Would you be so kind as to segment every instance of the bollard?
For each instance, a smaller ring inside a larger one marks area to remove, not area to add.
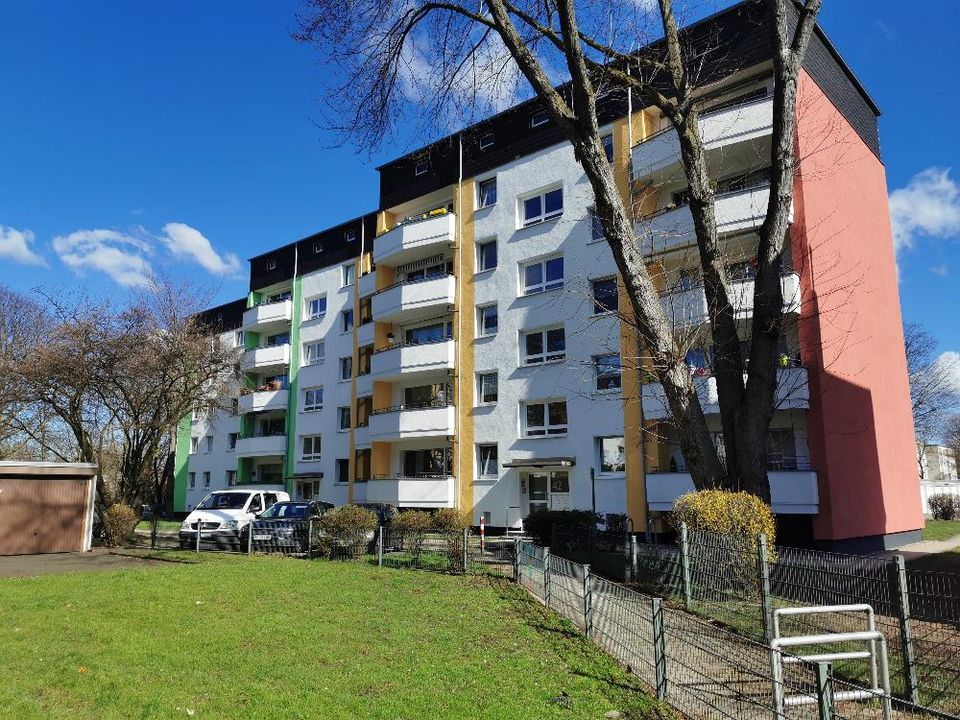
[[[583,612],[584,632],[587,637],[592,637],[593,632],[592,623],[592,592],[590,580],[590,564],[583,565],[584,570],[583,585]]]
[[[666,654],[665,631],[662,602],[662,598],[654,597],[651,601],[653,640],[656,697],[660,700],[664,700],[667,694],[667,673]]]
[[[550,548],[548,547],[543,548],[543,592],[545,605],[550,606],[550,571],[549,566]]]
[[[383,563],[383,527],[381,524],[378,528],[377,549],[377,561],[378,567],[382,567]]]
[[[681,523],[680,530],[680,554],[681,568],[682,586],[684,606],[686,610],[690,610],[692,603],[692,598],[689,545],[688,530],[686,523]]]
[[[247,525],[248,534],[247,543],[247,552],[248,556],[252,555],[253,528],[252,522]]]
[[[464,528],[462,532],[462,572],[467,575],[468,569],[468,557],[469,549],[468,545],[469,541],[469,528]]]
[[[910,605],[905,566],[903,556],[897,554],[892,565],[893,582],[896,590],[895,606],[899,623],[904,682],[904,698],[915,704],[919,704],[919,693],[916,672],[915,655],[912,634]]]
[[[202,523],[200,519],[198,519],[197,522],[196,547],[195,552],[200,553],[201,537],[201,527]]]
[[[767,642],[773,640],[773,607],[770,580],[768,549],[766,535],[762,533],[757,537],[757,545],[758,581],[761,597],[762,624],[765,638]]]

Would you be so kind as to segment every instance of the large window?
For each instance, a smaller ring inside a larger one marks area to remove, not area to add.
[[[322,410],[323,406],[323,387],[313,387],[304,389],[304,398],[303,411],[315,411]]]
[[[302,448],[301,459],[307,461],[315,461],[321,459],[321,435],[306,435],[301,438],[302,442]]]
[[[602,437],[596,438],[599,472],[602,474],[615,474],[625,472],[625,454],[624,437],[620,436],[613,437]]]
[[[452,463],[451,450],[447,448],[432,448],[428,449],[403,451],[403,475],[409,477],[440,476],[446,477],[452,475]]]
[[[483,337],[496,335],[498,328],[498,309],[496,304],[482,306],[478,308],[478,336]]]
[[[353,263],[342,266],[342,284],[344,287],[353,285],[355,281],[356,267]]]
[[[546,362],[559,361],[565,359],[565,331],[563,327],[552,328],[527,332],[522,337],[522,362],[526,365],[538,364]]]
[[[562,288],[564,283],[564,258],[560,256],[528,263],[521,266],[523,289],[524,296]]]
[[[335,479],[337,484],[347,484],[349,481],[349,459],[337,459],[335,465]]]
[[[594,357],[594,362],[596,382],[596,389],[603,391],[620,389],[622,385],[622,373],[621,360],[619,354],[607,354]]]
[[[309,342],[304,344],[304,361],[306,365],[314,365],[323,363],[325,356],[325,346],[323,342]]]
[[[562,188],[557,188],[521,200],[521,219],[524,227],[558,217],[563,214],[563,193]]]
[[[594,308],[593,309],[594,314],[601,314],[618,311],[618,290],[617,283],[615,278],[605,278],[591,281],[591,290]]]
[[[497,372],[478,373],[478,396],[480,404],[489,404],[496,403],[498,399],[498,376]]]
[[[341,316],[341,332],[349,332],[353,330],[354,326],[354,310],[352,309],[342,311]]]
[[[338,414],[338,426],[340,430],[349,430],[351,423],[351,408],[348,406],[342,406],[337,408]]]
[[[478,182],[478,208],[484,208],[496,204],[497,198],[497,188],[496,177],[484,180]]]
[[[477,259],[476,272],[482,272],[497,268],[497,247],[496,240],[483,241],[477,244]]]
[[[326,295],[322,295],[312,298],[307,301],[307,319],[314,319],[319,318],[325,315],[327,310],[327,299]]]
[[[351,379],[353,370],[353,360],[352,356],[341,357],[339,364],[339,376],[341,381],[346,381]]]
[[[498,475],[498,446],[495,444],[479,444],[477,447],[478,471],[478,476],[485,476],[489,477]]]
[[[452,338],[452,323],[443,321],[413,328],[406,329],[404,334],[406,344],[430,344],[444,341]]]
[[[553,401],[528,403],[522,405],[523,434],[527,437],[540,437],[566,434],[568,430],[567,405],[566,400],[557,400]]]

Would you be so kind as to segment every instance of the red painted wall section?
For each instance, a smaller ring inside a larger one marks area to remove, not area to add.
[[[810,372],[809,450],[819,484],[820,512],[813,525],[816,539],[837,540],[915,530],[923,526],[913,426],[903,342],[897,275],[890,224],[884,167],[810,77],[803,72],[799,86],[797,130],[798,171],[795,183],[795,205],[791,239],[795,269],[801,273],[803,294],[800,328],[801,352]]]

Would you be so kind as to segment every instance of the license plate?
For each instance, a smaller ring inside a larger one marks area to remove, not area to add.
[[[267,534],[258,534],[260,535],[255,535],[254,534],[253,539],[259,541],[263,541],[270,540],[271,536]]]

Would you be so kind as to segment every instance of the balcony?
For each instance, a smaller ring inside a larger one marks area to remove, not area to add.
[[[268,456],[285,455],[286,451],[287,438],[286,435],[267,435],[242,438],[237,438],[235,454],[240,457],[259,457]]]
[[[772,133],[773,101],[771,94],[760,98],[716,109],[702,115],[699,122],[700,135],[708,152],[723,149],[724,160],[728,165],[736,154],[756,157],[758,148],[753,145],[762,138],[767,144]],[[670,170],[676,170],[680,162],[679,139],[673,128],[669,128],[642,141],[632,149],[633,180],[657,181],[668,175]]]
[[[420,374],[433,373],[452,370],[455,365],[455,345],[451,339],[438,342],[419,344],[397,344],[375,351],[371,361],[371,374],[375,380],[393,382]]]
[[[646,254],[662,253],[696,244],[696,237],[691,213],[687,204],[679,207],[661,212],[637,221],[636,226],[637,237]],[[769,195],[769,184],[764,183],[746,189],[718,194],[715,201],[715,211],[718,234],[722,235],[759,229],[765,219]]]
[[[375,335],[374,326],[374,322],[370,321],[369,322],[363,323],[357,326],[356,330],[357,344],[359,348],[373,343]]]
[[[246,372],[256,369],[266,370],[288,366],[290,361],[290,344],[277,345],[279,346],[255,348],[244,353],[241,362],[241,369]]]
[[[376,272],[368,272],[360,277],[358,284],[358,293],[361,298],[373,294],[376,290]]]
[[[456,217],[452,212],[437,216],[401,224],[377,237],[374,242],[373,260],[376,265],[382,263],[392,266],[397,266],[434,255],[443,251],[453,244],[455,235]]]
[[[238,412],[242,414],[275,410],[287,410],[288,406],[288,390],[284,389],[278,390],[263,390],[251,392],[240,396],[238,403]]]
[[[357,426],[354,430],[354,443],[356,448],[366,448],[370,447],[369,425],[365,426]]]
[[[292,318],[292,301],[287,300],[271,303],[263,303],[245,311],[243,317],[243,328],[245,332],[254,332],[261,333],[276,329],[281,329],[289,324]]]
[[[398,283],[382,290],[375,294],[372,299],[372,308],[374,320],[381,322],[411,322],[442,314],[447,314],[455,302],[455,277],[451,275],[435,275],[414,282]]]
[[[669,293],[661,297],[661,303],[668,318],[672,320],[673,328],[698,326],[708,322],[708,310],[704,292],[701,286],[687,290]],[[755,283],[753,279],[734,281],[731,301],[738,319],[752,318]],[[796,314],[800,311],[801,299],[800,279],[797,273],[792,272],[782,275],[781,280],[784,313],[788,315]]]
[[[817,480],[817,473],[811,470],[778,471],[767,472],[771,489],[772,511],[778,514],[815,514],[819,511]],[[685,472],[669,473],[654,473],[646,474],[647,503],[650,510],[663,512],[672,510],[676,498],[695,489],[690,474]]]
[[[367,482],[367,502],[389,503],[401,507],[434,508],[447,508],[455,506],[455,481],[453,477],[410,477],[398,476],[372,479]]]
[[[371,395],[373,390],[373,380],[370,372],[358,375],[356,379],[356,393],[358,397]]]
[[[454,435],[455,425],[455,408],[451,405],[442,405],[423,407],[398,406],[381,410],[375,410],[370,418],[369,435],[371,441],[394,441],[404,439],[448,437]]]
[[[778,371],[777,410],[809,409],[809,391],[807,369],[802,367],[792,367]],[[648,420],[661,420],[670,418],[670,413],[662,386],[657,383],[642,384],[642,409],[644,418]],[[707,377],[695,377],[694,381],[704,413],[719,413],[719,407],[716,380],[713,376]]]

